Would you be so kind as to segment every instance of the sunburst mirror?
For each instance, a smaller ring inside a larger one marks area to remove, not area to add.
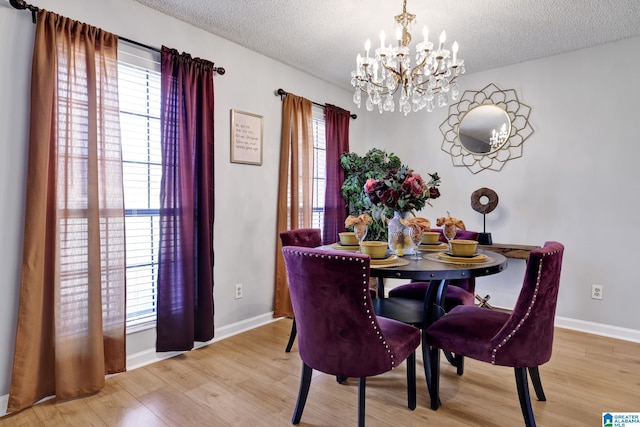
[[[459,102],[450,106],[448,118],[439,126],[444,138],[441,149],[451,155],[453,165],[466,167],[474,174],[486,169],[500,171],[508,160],[516,159],[522,156],[524,142],[533,132],[529,119],[531,108],[518,100],[515,90],[502,90],[492,83],[479,91],[465,91]]]

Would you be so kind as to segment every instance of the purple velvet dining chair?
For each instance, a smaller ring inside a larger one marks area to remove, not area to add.
[[[302,228],[300,229],[290,230],[282,232],[279,234],[281,241],[283,247],[288,246],[297,246],[313,248],[322,245],[322,237],[320,229],[308,228]],[[297,331],[296,319],[294,315],[290,335],[285,351],[290,352],[296,337]]]
[[[445,294],[444,307],[445,312],[449,311],[453,308],[460,305],[466,305],[473,306],[475,302],[475,278],[451,280]],[[396,297],[420,300],[424,300],[430,284],[428,281],[412,281],[412,282],[398,286],[392,289],[388,293],[389,297]],[[448,361],[457,368],[457,374],[462,375],[464,371],[464,358],[445,351],[445,355]],[[467,240],[478,240],[479,232],[458,229],[456,233],[456,239]],[[440,233],[440,242],[446,243],[447,242],[442,229],[432,229],[432,231]]]
[[[557,242],[546,242],[543,248],[536,249],[531,252],[527,265],[521,291],[511,314],[479,307],[462,305],[454,308],[426,329],[425,336],[429,348],[427,356],[430,371],[429,388],[431,399],[431,407],[435,410],[440,405],[439,392],[439,349],[445,350],[491,364],[514,368],[519,399],[526,426],[536,426],[531,405],[527,380],[528,370],[538,400],[546,401],[540,378],[538,367],[551,359],[554,330],[554,320],[558,295],[564,246]]]
[[[415,351],[421,340],[421,334],[417,328],[394,320],[377,317],[374,312],[369,291],[369,279],[370,257],[366,255],[291,246],[282,248],[288,277],[290,294],[298,329],[298,348],[303,367],[298,397],[292,423],[296,425],[300,422],[308,394],[314,369],[341,378],[358,378],[358,425],[364,427],[366,378],[384,373],[396,368],[406,359],[408,398],[408,407],[413,410],[416,405]]]

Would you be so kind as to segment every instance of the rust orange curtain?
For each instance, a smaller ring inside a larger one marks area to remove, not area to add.
[[[299,96],[288,94],[283,103],[279,179],[277,223],[276,273],[275,284],[274,317],[293,316],[286,275],[286,270],[282,253],[282,247],[278,234],[286,230],[311,227],[312,215],[313,169],[313,145],[312,102]]]
[[[117,78],[117,36],[43,10],[38,13],[32,69],[30,133],[22,275],[14,360],[7,413],[26,408],[42,398],[54,395],[60,400],[96,392],[104,387],[105,375],[124,371],[126,363],[125,340],[125,258],[124,217]]]

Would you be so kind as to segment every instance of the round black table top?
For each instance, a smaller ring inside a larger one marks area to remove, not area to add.
[[[412,254],[401,258],[409,262],[407,265],[387,268],[376,266],[372,266],[370,273],[372,277],[394,278],[419,280],[426,281],[447,279],[445,280],[464,279],[474,277],[484,276],[498,273],[507,268],[507,258],[502,255],[496,253],[480,250],[479,253],[484,253],[488,257],[486,262],[478,263],[451,263],[436,260],[437,256],[435,253],[424,255],[421,259],[415,260]]]
[[[371,277],[409,279],[424,281],[438,280],[447,279],[445,280],[463,279],[489,275],[498,273],[507,268],[507,258],[500,254],[488,251],[480,250],[478,252],[487,255],[488,258],[486,262],[478,263],[451,263],[435,260],[437,256],[437,252],[424,252],[421,259],[416,260],[413,255],[408,255],[400,258],[409,264],[402,266],[385,267],[372,265],[370,272]],[[332,245],[326,245],[319,247],[326,250],[337,251]]]
[[[377,315],[390,318],[420,327],[426,326],[443,314],[443,300],[448,284],[451,280],[462,279],[491,275],[503,271],[507,266],[507,258],[502,255],[486,251],[478,251],[488,256],[487,261],[480,263],[452,263],[439,261],[436,253],[429,253],[417,260],[412,256],[407,256],[403,258],[407,265],[394,267],[383,268],[375,266],[370,269],[370,277],[377,277],[378,293],[379,297],[373,301],[374,309]],[[398,297],[384,298],[384,278],[412,279],[418,281],[430,281],[430,286],[424,301]]]

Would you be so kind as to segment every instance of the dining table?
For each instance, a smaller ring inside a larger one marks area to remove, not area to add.
[[[438,249],[427,249],[420,253],[418,257],[414,255],[406,255],[402,257],[397,257],[389,252],[384,260],[371,259],[370,277],[376,277],[378,297],[374,299],[374,307],[376,314],[386,317],[390,317],[411,324],[420,324],[427,326],[443,314],[444,298],[448,286],[451,281],[491,275],[504,271],[508,266],[507,258],[501,254],[479,249],[476,254],[483,254],[484,259],[481,263],[474,259],[467,259],[460,257],[445,257],[439,254],[445,253],[447,249],[445,245]],[[397,297],[385,297],[385,278],[387,278],[426,282],[430,283],[425,300],[420,301]],[[342,248],[340,244],[333,244],[320,247],[327,250],[357,251],[357,247]]]

